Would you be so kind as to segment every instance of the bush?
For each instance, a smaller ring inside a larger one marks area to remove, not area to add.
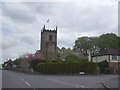
[[[105,61],[99,62],[98,65],[100,69],[100,73],[106,74],[104,73],[109,73],[108,68],[108,63],[106,59]]]
[[[73,74],[78,73],[82,71],[83,71],[87,74],[97,74],[98,73],[98,69],[96,64],[91,62],[81,62],[83,63],[79,62],[48,62],[50,63],[46,62],[48,63],[44,62],[46,63],[41,63],[37,64],[36,68],[38,68],[36,70],[41,73],[50,74]]]
[[[37,71],[38,68],[37,67],[38,64],[41,63],[46,62],[43,60],[32,60],[30,64],[30,65],[33,69],[33,70]]]
[[[65,58],[66,61],[69,62],[85,62],[89,60],[85,59],[84,59],[77,56],[73,54],[68,54]]]

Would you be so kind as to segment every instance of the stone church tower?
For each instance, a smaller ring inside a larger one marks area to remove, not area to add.
[[[45,26],[45,24],[41,32],[41,49],[43,56],[45,60],[57,60],[57,27],[56,25],[56,29],[52,30],[46,29]]]

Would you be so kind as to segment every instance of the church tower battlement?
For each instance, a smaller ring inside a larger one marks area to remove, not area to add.
[[[45,24],[41,32],[41,33],[44,32],[56,32],[57,34],[57,27],[56,25],[56,29],[52,30],[48,29],[45,28]]]
[[[52,30],[50,30],[45,28],[45,24],[43,28],[41,31],[41,49],[43,56],[45,60],[57,60],[57,27],[56,25],[56,29]]]

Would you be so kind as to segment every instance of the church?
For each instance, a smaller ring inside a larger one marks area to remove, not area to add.
[[[44,25],[41,31],[41,42],[40,46],[42,54],[45,60],[57,60],[57,25],[56,28],[54,30],[46,29],[45,26],[46,25]]]

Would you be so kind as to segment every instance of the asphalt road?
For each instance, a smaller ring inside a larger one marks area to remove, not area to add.
[[[102,84],[100,83],[104,83],[106,84],[111,88],[118,88],[118,75],[42,75],[38,74],[40,75],[32,74],[26,74],[18,72],[3,70],[2,73],[2,88],[103,88]]]

